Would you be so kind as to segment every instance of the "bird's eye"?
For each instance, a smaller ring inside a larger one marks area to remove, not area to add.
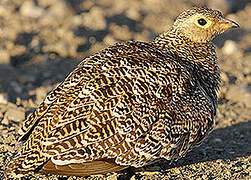
[[[194,22],[199,28],[206,29],[210,27],[212,23],[212,21],[204,17],[199,17],[197,18],[196,18]]]
[[[200,18],[199,20],[198,18],[198,24],[202,26],[203,26],[207,24],[207,22],[204,18]]]

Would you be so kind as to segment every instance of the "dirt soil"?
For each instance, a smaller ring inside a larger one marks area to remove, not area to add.
[[[210,0],[206,1],[194,0],[190,1],[180,0],[94,0],[0,0],[0,179],[4,179],[3,170],[6,164],[14,153],[16,141],[18,137],[17,131],[27,115],[40,103],[49,91],[65,78],[82,59],[95,52],[116,42],[131,39],[145,41],[151,40],[158,34],[169,28],[177,15],[184,10],[195,5],[206,5],[220,10],[229,18],[239,23],[241,28],[237,30],[230,31],[218,37],[214,41],[216,45],[221,69],[222,85],[219,93],[220,97],[215,129],[204,142],[201,146],[195,148],[184,157],[176,162],[163,162],[147,167],[136,173],[131,179],[251,179],[251,51],[251,2],[240,0]],[[113,173],[103,176],[92,176],[87,179],[120,178],[128,178],[124,175]],[[33,178],[50,179],[59,179],[61,177],[35,174],[27,176],[27,179]],[[77,177],[65,177],[62,179],[77,179]]]

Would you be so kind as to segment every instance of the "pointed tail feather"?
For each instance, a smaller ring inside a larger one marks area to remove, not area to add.
[[[101,174],[105,174],[111,172],[117,172],[128,168],[128,166],[120,166],[114,163],[114,162],[102,160],[97,160],[89,162],[76,164],[62,165],[55,165],[50,159],[43,167],[40,171],[41,173],[52,174],[62,175],[73,176],[81,176],[83,177],[93,175]]]
[[[14,176],[16,177],[24,175],[35,171],[47,161],[50,159],[44,156],[37,150],[34,150],[27,153],[20,154],[16,157],[11,160],[7,165],[4,171],[7,176]]]
[[[21,177],[26,174],[34,172],[38,172],[44,174],[51,174],[71,176],[87,176],[99,174],[105,174],[111,172],[117,172],[128,168],[128,166],[120,166],[111,161],[107,160],[95,160],[90,162],[74,164],[64,165],[57,165],[53,163],[50,159],[50,158],[43,156],[38,150],[34,150],[20,155],[11,160],[5,169],[5,174],[9,177]]]

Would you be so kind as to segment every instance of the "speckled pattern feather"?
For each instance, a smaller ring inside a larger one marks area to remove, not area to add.
[[[169,160],[177,159],[183,156],[194,146],[200,144],[203,139],[213,128],[217,104],[216,92],[219,85],[219,70],[214,46],[209,42],[202,42],[196,43],[181,35],[177,35],[176,31],[171,30],[160,35],[152,42],[129,41],[118,43],[99,52],[83,60],[73,72],[60,84],[53,90],[48,95],[38,108],[27,119],[19,132],[21,136],[20,141],[24,142],[23,147],[16,158],[11,161],[6,170],[7,173],[27,173],[40,170],[46,172],[57,173],[57,166],[61,174],[72,175],[90,175],[93,169],[88,173],[70,172],[63,173],[70,168],[79,166],[80,172],[87,168],[80,169],[84,164],[94,162],[101,165],[101,161],[114,163],[107,172],[103,169],[97,172],[104,173],[121,169],[128,166],[139,167],[149,164],[161,158]]]

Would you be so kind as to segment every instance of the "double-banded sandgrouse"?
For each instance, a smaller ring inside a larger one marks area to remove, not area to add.
[[[32,171],[52,174],[86,176],[93,174],[99,174],[121,170],[130,167],[141,167],[163,158],[169,160],[177,159],[185,155],[193,146],[198,145],[213,128],[214,124],[217,105],[217,97],[216,93],[219,87],[220,77],[215,48],[211,41],[215,35],[222,33],[228,29],[238,27],[236,23],[225,18],[220,11],[199,7],[195,7],[184,12],[178,16],[173,25],[167,32],[160,34],[157,38],[150,42],[129,41],[118,43],[84,59],[72,73],[60,84],[53,90],[49,94],[36,110],[25,121],[20,131],[21,136],[19,140],[23,143],[22,148],[18,154],[7,166],[5,172],[9,174],[26,174]]]

